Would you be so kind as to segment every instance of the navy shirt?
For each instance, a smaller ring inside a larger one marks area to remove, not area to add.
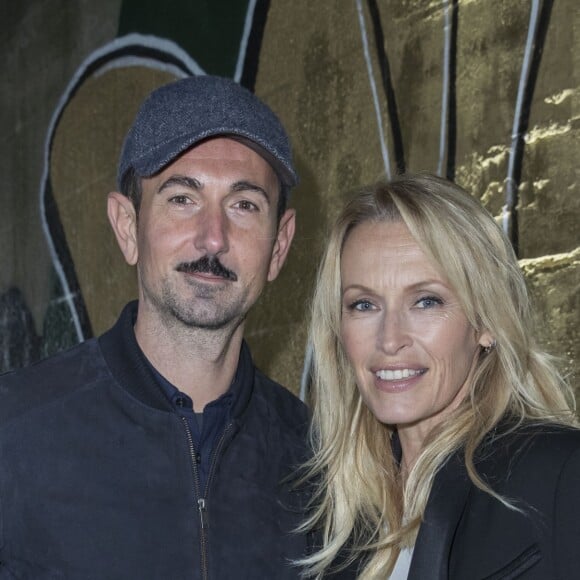
[[[197,470],[200,486],[199,492],[201,497],[205,497],[207,493],[206,486],[211,464],[212,454],[230,419],[230,412],[241,383],[239,366],[229,390],[217,399],[206,405],[200,418],[196,417],[193,407],[193,402],[189,396],[178,389],[164,377],[149,363],[158,383],[178,414],[186,419],[193,441],[196,457]]]

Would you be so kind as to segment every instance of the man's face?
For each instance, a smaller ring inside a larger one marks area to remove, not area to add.
[[[124,253],[128,262],[137,264],[140,296],[139,317],[144,312],[154,312],[170,324],[181,323],[189,327],[217,329],[237,326],[257,299],[267,281],[275,279],[284,261],[294,230],[294,211],[289,210],[283,215],[278,228],[277,215],[279,181],[271,166],[257,153],[240,142],[225,138],[214,138],[194,147],[178,158],[156,176],[142,180],[142,199],[136,231],[136,248]]]

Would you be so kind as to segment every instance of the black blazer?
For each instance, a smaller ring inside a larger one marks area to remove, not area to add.
[[[478,473],[495,491],[515,505],[520,511],[512,510],[493,497],[477,488],[468,477],[462,451],[452,455],[436,476],[418,535],[407,580],[580,580],[580,430],[548,425],[527,425],[506,435],[506,425],[489,435],[477,453],[476,466]],[[324,575],[330,580],[352,580],[358,576],[357,569],[365,564],[359,561],[340,571]]]
[[[416,543],[408,580],[580,580],[580,430],[551,426],[527,425],[510,434],[489,436],[487,442],[480,448],[476,465],[478,472],[498,494],[510,500],[520,511],[512,510],[493,497],[475,487],[468,478],[461,452],[452,456],[436,477]]]

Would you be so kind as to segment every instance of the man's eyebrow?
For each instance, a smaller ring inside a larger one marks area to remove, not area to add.
[[[254,183],[247,181],[243,180],[235,183],[230,188],[232,192],[236,192],[251,191],[259,193],[263,196],[268,204],[270,204],[270,197],[267,192],[264,188]]]
[[[160,185],[157,191],[159,193],[168,188],[174,186],[181,186],[190,189],[198,191],[204,187],[202,185],[197,179],[186,176],[180,175],[174,175],[169,178]]]

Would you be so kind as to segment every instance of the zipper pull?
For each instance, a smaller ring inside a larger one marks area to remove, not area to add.
[[[201,525],[201,529],[205,529],[206,525],[205,519],[206,507],[206,500],[203,498],[199,498],[198,501],[198,507],[200,515]]]

